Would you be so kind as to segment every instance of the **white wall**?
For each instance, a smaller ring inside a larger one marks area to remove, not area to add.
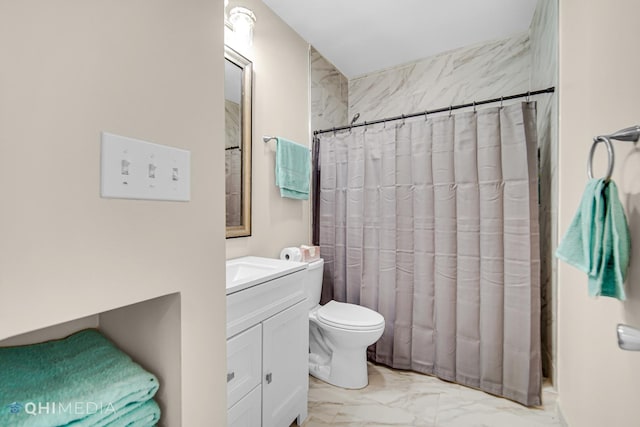
[[[562,262],[558,266],[558,385],[560,409],[571,427],[637,426],[640,419],[636,409],[640,400],[640,354],[617,349],[615,326],[620,321],[640,328],[640,172],[638,151],[631,153],[632,143],[614,142],[616,161],[614,179],[618,184],[631,230],[632,249],[630,270],[626,285],[628,299],[625,303],[609,298],[594,299],[587,296],[587,280],[584,274]],[[560,44],[559,56],[560,78],[559,106],[560,110],[559,170],[559,233],[563,236],[575,212],[587,179],[585,168],[592,137],[640,123],[640,83],[638,79],[640,56],[634,54],[638,49],[638,31],[637,18],[640,14],[640,3],[635,0],[605,1],[560,0]],[[600,148],[596,156],[599,161],[598,176],[603,173],[606,156]]]
[[[92,328],[99,329],[100,314],[97,314],[75,319],[40,329],[35,330],[27,333],[13,336],[0,341],[0,347],[19,346],[34,344],[46,341],[58,339],[68,336],[81,330]]]
[[[0,1],[0,171],[2,202],[0,210],[0,294],[0,339],[172,293],[181,293],[181,360],[160,362],[173,374],[181,375],[183,426],[224,425],[226,411],[225,356],[224,227],[224,159],[221,146],[224,137],[223,94],[223,30],[222,1],[115,0],[103,1],[60,0],[56,1]],[[101,199],[99,195],[100,132],[104,130],[192,151],[192,200],[187,203]]]
[[[107,337],[117,344],[120,349],[126,353],[135,361],[154,374],[162,386],[154,397],[162,410],[161,426],[169,426],[180,425],[182,418],[181,372],[176,369],[167,369],[167,367],[180,366],[181,352],[180,345],[181,341],[181,303],[180,294],[176,293],[101,313],[99,317],[99,329]]]
[[[253,117],[252,174],[252,237],[227,239],[227,259],[247,255],[277,257],[283,247],[310,243],[310,202],[281,198],[275,183],[275,141],[265,144],[262,140],[263,135],[280,136],[309,146],[309,45],[277,16],[260,0],[230,1],[228,9],[236,5],[242,5],[251,9],[257,17],[254,33],[254,42],[252,48],[240,52],[253,61],[254,69]]]

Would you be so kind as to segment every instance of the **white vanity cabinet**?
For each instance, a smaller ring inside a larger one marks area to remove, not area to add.
[[[287,427],[296,419],[300,425],[307,415],[308,375],[308,317],[303,282],[307,271],[299,266],[286,274],[234,292],[227,292],[227,389],[228,425],[236,427]]]

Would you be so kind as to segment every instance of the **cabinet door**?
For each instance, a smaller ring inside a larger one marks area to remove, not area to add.
[[[263,410],[263,427],[279,427],[288,426],[296,417],[303,421],[307,414],[308,376],[308,311],[305,304],[301,302],[268,319],[263,322]]]
[[[258,386],[228,410],[227,419],[227,423],[228,427],[259,427],[261,424],[261,412],[260,408],[261,388],[262,387]]]

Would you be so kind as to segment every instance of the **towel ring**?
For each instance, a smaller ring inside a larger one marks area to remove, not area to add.
[[[592,165],[593,159],[597,145],[598,143],[603,142],[607,148],[608,158],[608,167],[606,175],[604,178],[605,182],[609,182],[611,178],[613,173],[614,163],[615,158],[614,157],[613,147],[609,138],[605,136],[597,136],[594,140],[590,150],[587,168],[588,177],[593,180]]]

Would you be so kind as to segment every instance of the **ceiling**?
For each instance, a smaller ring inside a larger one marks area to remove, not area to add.
[[[507,37],[528,30],[538,0],[308,0],[262,0],[280,17],[345,75],[351,78],[434,55],[446,51],[486,41]]]

